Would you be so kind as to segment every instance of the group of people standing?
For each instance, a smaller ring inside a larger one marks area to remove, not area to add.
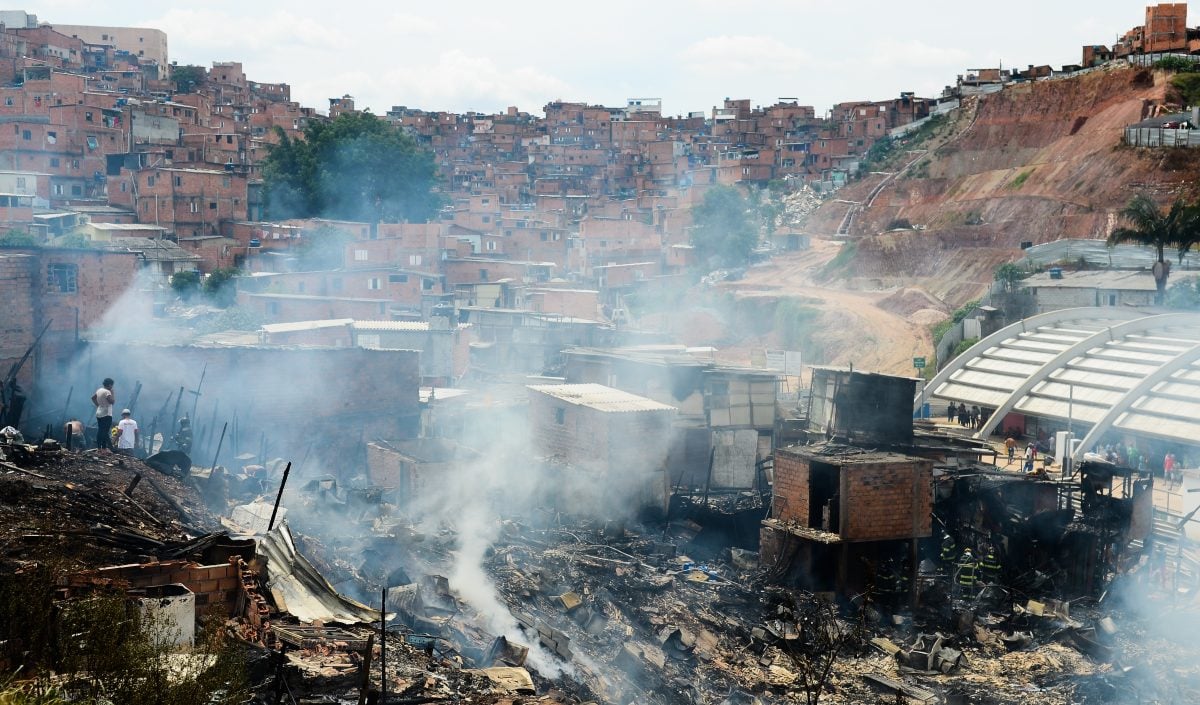
[[[105,378],[91,398],[95,411],[96,428],[95,447],[127,455],[134,455],[137,448],[141,446],[142,438],[138,424],[132,417],[132,411],[128,408],[122,409],[119,420],[114,424],[114,413],[116,398],[114,389],[115,383],[112,378]],[[177,431],[171,437],[174,447],[186,454],[191,454],[193,436],[189,416],[185,414],[179,419]],[[70,448],[83,448],[87,445],[84,423],[73,416],[64,426],[64,435]]]
[[[121,418],[114,427],[113,414],[116,399],[114,389],[115,383],[112,378],[105,378],[100,387],[92,396],[91,400],[95,407],[95,414],[97,426],[96,445],[98,449],[115,449],[119,453],[131,455],[140,443],[140,431],[130,409],[126,408],[121,411]],[[80,436],[82,434],[82,425],[75,418],[67,424],[71,434],[75,434],[77,425]]]
[[[1144,473],[1150,472],[1152,459],[1149,454],[1139,449],[1135,442],[1131,441],[1127,444],[1107,444],[1099,451],[1108,461],[1121,466],[1136,469]],[[1181,483],[1183,479],[1183,462],[1175,456],[1174,452],[1168,451],[1162,457],[1162,476],[1169,483]]]
[[[981,409],[978,405],[970,406],[964,403],[959,405],[951,401],[947,408],[947,422],[953,422],[956,420],[962,426],[976,430],[981,429],[987,418]]]

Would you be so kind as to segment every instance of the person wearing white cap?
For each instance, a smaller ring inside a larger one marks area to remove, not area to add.
[[[140,441],[140,433],[137,422],[131,418],[131,410],[127,408],[122,410],[121,415],[121,420],[117,425],[118,430],[117,447],[118,452],[127,455],[133,455],[135,449]]]

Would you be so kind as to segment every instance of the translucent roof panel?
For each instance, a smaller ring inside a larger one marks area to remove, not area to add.
[[[1200,445],[1200,313],[1150,313],[1114,307],[1055,311],[1018,322],[989,335],[945,366],[928,385],[923,398],[938,404],[959,401],[986,406],[989,412],[1009,410],[1049,419],[1078,422],[1084,428],[1099,423],[1097,435],[1109,428],[1176,440],[1191,445]]]

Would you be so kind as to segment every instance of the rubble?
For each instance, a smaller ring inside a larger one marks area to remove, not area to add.
[[[43,548],[52,546],[57,554],[83,566],[97,566],[136,561],[151,556],[169,556],[192,538],[217,528],[195,489],[128,456],[102,455],[95,452],[72,453],[59,449],[25,448],[21,467],[9,462],[0,463],[0,550],[5,561],[36,560]]]
[[[872,405],[846,397],[860,387],[842,384],[835,423],[816,423],[843,436],[776,451],[769,473],[752,489],[705,491],[677,484],[666,515],[645,520],[578,518],[557,505],[503,512],[483,529],[449,516],[427,517],[352,473],[305,473],[285,497],[281,487],[288,463],[274,459],[215,474],[160,457],[152,465],[127,457],[22,444],[0,466],[0,557],[10,569],[32,565],[46,546],[61,546],[73,564],[54,597],[71,602],[103,588],[121,590],[134,600],[173,598],[221,615],[223,628],[248,648],[260,700],[289,695],[298,702],[359,703],[387,695],[386,702],[689,704],[822,702],[1025,703],[1168,702],[1200,693],[1200,666],[1169,628],[1137,609],[1142,593],[1171,600],[1183,625],[1199,613],[1190,565],[1180,560],[1173,577],[1143,549],[1156,540],[1143,518],[1152,483],[1133,472],[1083,464],[1077,480],[1025,477],[974,462],[975,449],[874,416],[850,426],[850,413],[874,414]],[[978,581],[958,582],[957,555],[945,556],[943,534],[965,547],[995,546],[1003,565]],[[463,558],[469,531],[488,538],[477,558]],[[791,550],[801,557],[782,571],[777,559]],[[209,491],[215,477],[225,479],[220,494]]]

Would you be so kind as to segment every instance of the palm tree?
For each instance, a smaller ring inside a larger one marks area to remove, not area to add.
[[[1137,195],[1119,212],[1131,226],[1116,228],[1107,239],[1107,244],[1133,243],[1156,248],[1157,262],[1154,268],[1156,288],[1156,304],[1162,305],[1171,264],[1164,259],[1164,252],[1167,247],[1178,247],[1181,259],[1188,248],[1200,241],[1200,208],[1177,199],[1165,214],[1149,196],[1143,193]]]

